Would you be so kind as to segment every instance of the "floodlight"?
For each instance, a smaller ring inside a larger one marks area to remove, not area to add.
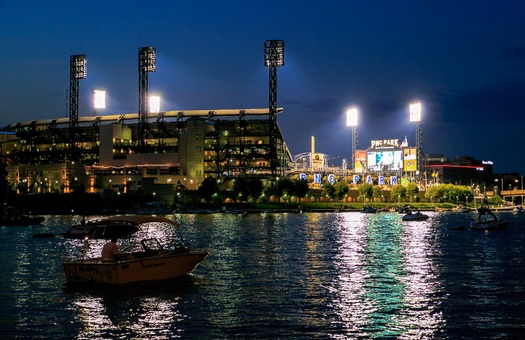
[[[142,72],[155,72],[156,70],[156,47],[154,46],[150,46],[148,47],[143,47],[139,49],[139,71]]]
[[[421,111],[422,113],[421,103],[417,102],[418,103],[413,103],[409,105],[410,121],[413,122],[417,122],[421,121],[422,115]]]
[[[106,91],[102,90],[93,90],[93,101],[94,109],[105,109],[106,107]]]
[[[160,96],[150,96],[149,99],[149,112],[152,113],[159,113],[160,111]]]
[[[70,58],[70,68],[71,78],[76,79],[85,79],[87,76],[87,59],[85,54],[80,54],[82,55],[72,55]]]
[[[358,125],[358,112],[357,108],[354,107],[347,110],[346,115],[347,113],[347,119],[346,123],[347,127],[354,127]]]
[[[264,62],[266,67],[279,67],[284,66],[284,40],[266,40],[264,44],[265,56]]]

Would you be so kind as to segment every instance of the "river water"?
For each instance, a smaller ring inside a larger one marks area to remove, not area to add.
[[[468,225],[469,214],[431,212],[429,220],[422,222],[403,222],[397,213],[364,214],[355,212],[291,214],[287,213],[184,215],[169,216],[182,222],[181,232],[190,246],[208,249],[210,254],[190,276],[167,284],[65,289],[61,262],[79,251],[81,241],[61,238],[32,238],[33,234],[50,232],[60,236],[79,216],[47,216],[42,227],[0,227],[0,339],[115,339],[159,339],[188,338],[206,339],[283,338],[315,339],[382,338],[400,339],[521,338],[525,335],[525,216],[499,212],[500,217],[510,221],[508,230],[489,232],[451,229],[459,225]]]

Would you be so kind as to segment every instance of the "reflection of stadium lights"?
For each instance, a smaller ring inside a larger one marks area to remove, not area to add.
[[[358,112],[357,108],[351,108],[346,112],[347,116],[347,124],[346,122],[347,127],[354,127],[358,125]]]
[[[150,96],[149,99],[149,112],[152,113],[159,113],[160,111],[160,97],[158,96]]]
[[[422,112],[421,103],[417,102],[418,103],[413,103],[409,105],[410,121],[413,122],[417,122],[421,121]]]
[[[105,109],[106,107],[106,99],[105,101],[106,95],[106,91],[102,90],[93,90],[93,101],[94,109]]]

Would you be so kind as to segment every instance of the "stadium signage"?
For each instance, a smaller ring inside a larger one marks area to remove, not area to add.
[[[371,148],[383,147],[390,146],[399,147],[399,139],[386,139],[382,140],[372,140],[371,143]]]

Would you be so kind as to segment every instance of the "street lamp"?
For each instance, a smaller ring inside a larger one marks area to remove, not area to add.
[[[353,108],[348,109],[346,113],[347,117],[346,123],[347,127],[352,127],[352,164],[351,166],[354,171],[355,169],[355,152],[357,151],[358,135],[357,127],[358,123],[358,109],[355,107],[351,107]]]

